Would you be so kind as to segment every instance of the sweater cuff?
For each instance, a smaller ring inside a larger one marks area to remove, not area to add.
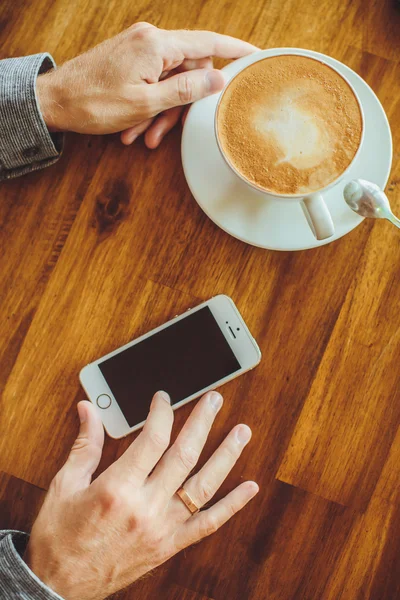
[[[63,134],[58,133],[50,134],[41,114],[36,94],[36,80],[38,75],[55,67],[55,62],[48,52],[20,58],[11,58],[0,61],[0,179],[8,179],[49,165],[55,162],[61,154],[63,143]]]
[[[23,561],[22,556],[26,548],[29,539],[29,535],[18,531],[6,530],[0,532],[0,598],[9,599],[23,598],[27,600],[64,600],[60,596],[47,587],[29,568],[27,564]]]

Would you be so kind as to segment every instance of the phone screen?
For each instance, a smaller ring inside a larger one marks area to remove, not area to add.
[[[181,320],[106,360],[98,363],[99,367],[123,413],[130,428],[146,419],[152,398],[156,391],[163,390],[169,393],[173,405],[239,370],[240,365],[209,308],[204,307]]]

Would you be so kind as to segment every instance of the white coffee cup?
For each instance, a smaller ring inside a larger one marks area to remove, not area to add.
[[[334,235],[334,226],[332,218],[323,196],[324,192],[332,188],[345,179],[348,172],[361,151],[364,140],[365,123],[363,110],[358,94],[345,76],[332,66],[319,57],[317,58],[309,51],[296,48],[292,55],[290,51],[280,54],[283,55],[304,56],[318,61],[334,71],[345,81],[352,91],[359,105],[362,122],[362,131],[359,146],[352,160],[345,170],[333,181],[326,186],[318,190],[306,195],[302,194],[281,194],[268,192],[247,179],[238,171],[225,154],[219,139],[218,130],[218,112],[223,96],[231,81],[240,73],[248,68],[252,64],[265,58],[264,51],[257,52],[252,55],[253,60],[237,73],[234,76],[227,84],[220,96],[215,110],[214,127],[215,134],[218,147],[221,154],[226,163],[235,174],[247,185],[261,193],[267,198],[282,199],[292,200],[300,204],[312,232],[317,240],[321,240],[326,239]]]

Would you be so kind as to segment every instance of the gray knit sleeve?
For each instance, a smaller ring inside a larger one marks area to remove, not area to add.
[[[28,534],[17,531],[8,530],[0,531],[0,600],[62,600],[61,596],[54,592],[38,579],[36,575],[32,572],[22,558],[24,552],[29,538]]]
[[[0,60],[0,181],[18,176],[47,166],[55,162],[61,154],[63,142],[63,134],[58,133],[50,134],[43,119],[39,107],[36,94],[36,80],[38,75],[56,66],[50,54],[44,53],[19,58],[11,58]]]

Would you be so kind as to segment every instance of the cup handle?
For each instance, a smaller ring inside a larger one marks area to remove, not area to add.
[[[303,198],[300,203],[308,223],[313,233],[317,240],[322,240],[331,237],[334,233],[334,225],[329,211],[321,194],[319,193],[315,193]]]

